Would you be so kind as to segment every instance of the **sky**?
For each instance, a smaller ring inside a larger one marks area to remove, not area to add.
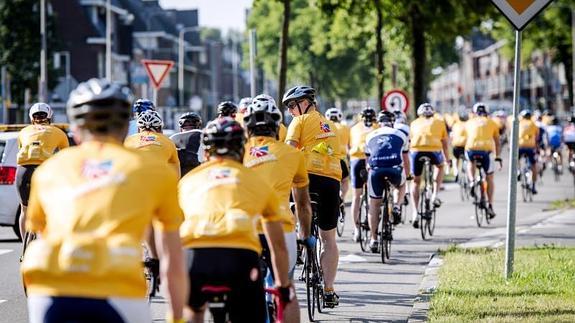
[[[160,0],[160,5],[166,9],[195,9],[195,8],[199,9],[199,26],[216,27],[226,31],[230,29],[245,30],[245,9],[251,7],[253,0]]]

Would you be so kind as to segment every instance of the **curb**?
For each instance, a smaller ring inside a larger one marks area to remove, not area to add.
[[[430,306],[431,297],[437,288],[438,282],[439,281],[438,276],[439,269],[443,263],[443,260],[437,252],[432,255],[424,273],[423,278],[420,284],[419,290],[412,309],[407,321],[409,323],[414,323],[427,322],[428,318],[428,313]]]

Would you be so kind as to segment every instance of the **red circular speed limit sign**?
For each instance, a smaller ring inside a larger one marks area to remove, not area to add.
[[[391,111],[402,110],[405,114],[409,107],[409,100],[407,95],[404,91],[396,89],[391,91],[387,92],[382,100],[382,106],[384,110]]]

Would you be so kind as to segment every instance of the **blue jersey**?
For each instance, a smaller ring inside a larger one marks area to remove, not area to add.
[[[407,152],[409,149],[408,139],[404,132],[400,130],[388,127],[382,127],[373,131],[367,136],[366,141],[365,153],[368,155],[367,161],[371,168],[385,168],[397,166],[401,166],[403,162],[402,155],[403,152]]]
[[[553,147],[555,147],[555,148],[560,146],[562,142],[562,127],[558,125],[550,125],[545,128],[545,131],[547,136],[548,144]]]

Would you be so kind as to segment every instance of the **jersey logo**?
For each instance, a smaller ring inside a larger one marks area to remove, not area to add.
[[[392,146],[390,137],[386,136],[380,136],[377,142],[380,147],[387,149],[391,149],[393,148]]]
[[[260,147],[251,147],[250,150],[250,155],[257,158],[262,157],[263,157],[269,154],[269,146],[262,146]]]
[[[221,168],[219,169],[215,169],[211,170],[208,174],[208,178],[211,180],[219,180],[229,178],[231,175],[231,169]]]
[[[140,142],[144,142],[148,143],[151,142],[155,142],[157,138],[155,137],[157,136],[146,135],[148,136],[141,136],[140,138]]]
[[[109,175],[113,166],[113,160],[98,161],[100,160],[85,160],[82,166],[82,176],[91,179],[97,179]]]
[[[322,132],[327,133],[331,132],[331,131],[330,127],[328,123],[325,123],[320,121],[320,128]]]

